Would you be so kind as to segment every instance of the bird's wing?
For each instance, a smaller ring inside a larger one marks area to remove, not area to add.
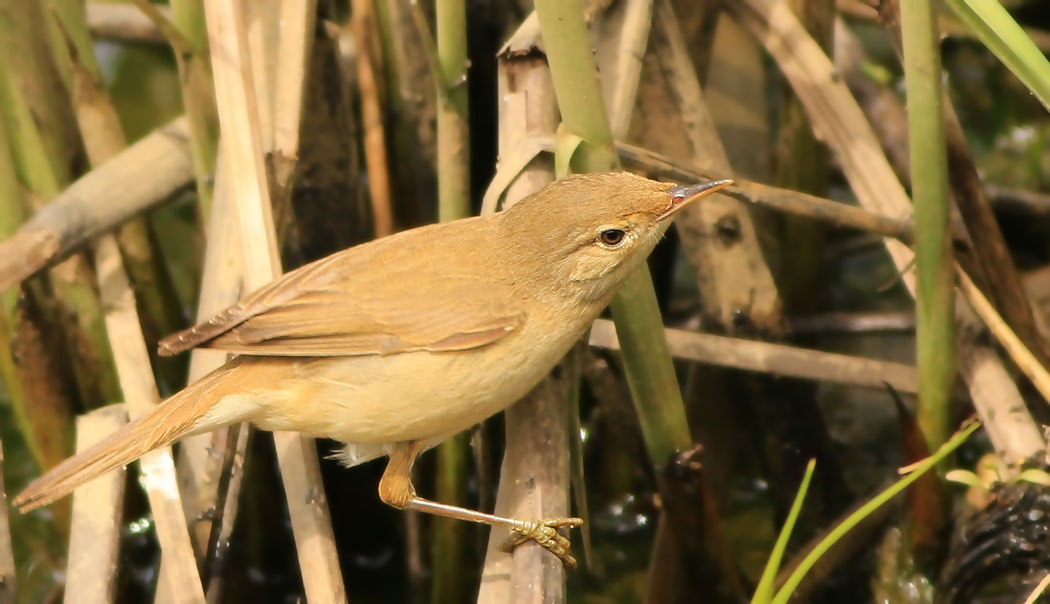
[[[411,236],[411,232],[336,253],[289,273],[206,322],[165,339],[159,346],[161,355],[172,355],[199,345],[240,354],[274,356],[342,356],[386,354],[423,350],[444,351],[469,349],[493,343],[523,324],[526,317],[508,284],[476,270],[455,270],[459,262],[441,262],[441,258],[459,260],[447,250],[435,249],[433,237]],[[483,261],[470,264],[478,269],[484,266]]]

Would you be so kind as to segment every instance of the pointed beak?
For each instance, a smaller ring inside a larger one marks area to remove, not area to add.
[[[663,220],[670,217],[678,212],[691,203],[727,187],[733,184],[733,180],[723,180],[711,181],[706,183],[686,186],[678,185],[671,188],[668,192],[671,198],[671,207],[657,218]]]

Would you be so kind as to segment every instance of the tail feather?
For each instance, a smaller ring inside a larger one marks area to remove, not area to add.
[[[214,429],[220,425],[197,426],[198,421],[231,390],[229,372],[239,363],[237,359],[172,396],[147,415],[130,423],[84,452],[66,460],[30,484],[11,501],[23,513],[49,504],[67,495],[81,485],[118,467],[125,466],[150,451],[172,443],[176,440],[191,433]],[[247,418],[230,418],[229,424]]]

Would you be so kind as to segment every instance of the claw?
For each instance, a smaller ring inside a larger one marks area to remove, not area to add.
[[[518,546],[530,541],[534,542],[546,549],[560,559],[566,568],[573,569],[577,568],[577,562],[571,553],[571,544],[569,539],[561,535],[557,529],[562,527],[573,528],[582,526],[583,522],[581,518],[554,518],[541,520],[537,522],[522,522],[520,526],[511,529],[511,535],[500,545],[503,550],[509,552]]]

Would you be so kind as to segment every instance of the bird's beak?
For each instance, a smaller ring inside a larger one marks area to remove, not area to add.
[[[688,205],[695,201],[727,187],[733,184],[732,180],[725,179],[694,185],[683,186],[679,185],[672,187],[668,192],[671,198],[671,207],[657,218],[663,220],[675,214]]]

